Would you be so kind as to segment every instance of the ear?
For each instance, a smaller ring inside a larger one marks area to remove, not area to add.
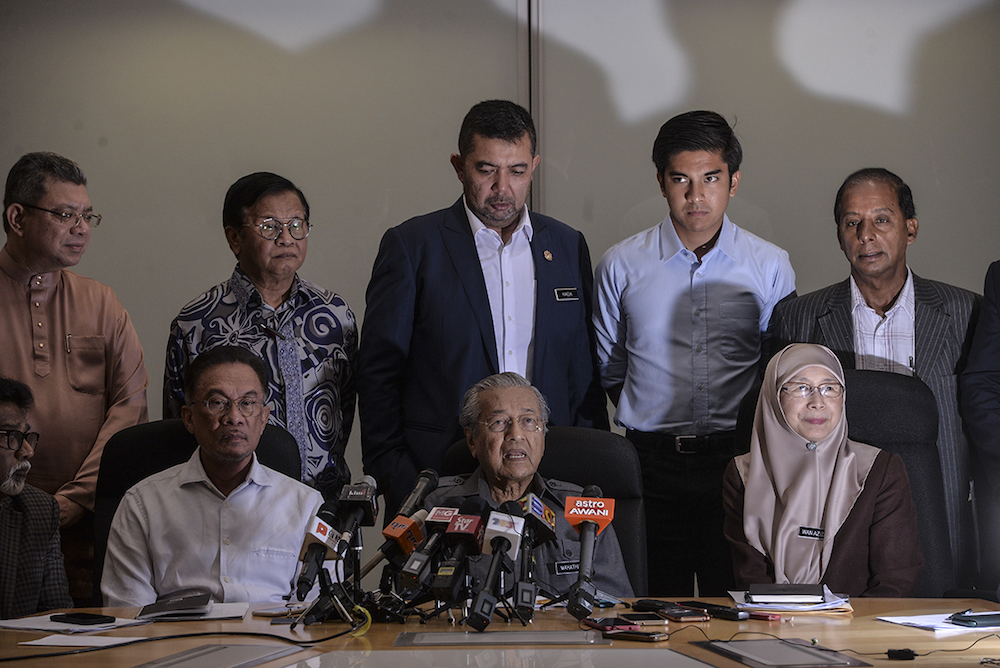
[[[906,220],[905,222],[907,230],[907,245],[912,244],[916,240],[919,226],[918,219],[914,217]]]
[[[23,219],[26,214],[25,208],[20,203],[11,203],[5,211],[6,220],[8,221],[10,232],[20,237],[24,237],[24,226]]]
[[[729,193],[729,196],[732,197],[735,195],[740,181],[741,176],[741,172],[738,170],[732,174],[730,178],[731,180],[731,185]]]
[[[238,260],[240,256],[240,250],[242,243],[242,228],[238,229],[227,225],[224,229],[226,238],[229,246]]]
[[[450,157],[450,161],[456,173],[458,180],[464,184],[465,180],[465,169],[464,160],[462,156],[458,154],[452,154]]]
[[[190,433],[194,434],[193,417],[193,412],[190,406],[185,404],[181,408],[181,418],[185,427]]]

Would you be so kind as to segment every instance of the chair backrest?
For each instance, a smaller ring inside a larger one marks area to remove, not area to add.
[[[121,430],[109,439],[105,445],[97,481],[94,514],[94,605],[101,605],[100,584],[110,526],[118,506],[126,491],[146,477],[187,461],[197,447],[197,440],[185,427],[181,419],[167,419],[138,425]],[[268,423],[256,450],[258,460],[263,464],[295,479],[300,479],[300,457],[295,439],[283,428]]]
[[[555,426],[550,428],[545,441],[545,452],[538,471],[541,476],[576,484],[582,487],[595,484],[600,486],[604,495],[615,500],[615,516],[613,522],[633,590],[636,596],[645,596],[647,592],[647,572],[646,531],[641,470],[638,457],[632,444],[623,436],[606,431],[581,427]],[[441,475],[457,475],[471,473],[477,465],[464,440],[452,445],[445,454]]]
[[[928,386],[917,378],[885,372],[845,369],[846,403],[845,409],[849,428],[849,439],[872,445],[901,456],[905,464],[917,513],[919,537],[925,565],[915,591],[916,597],[940,597],[955,586],[955,576],[949,542],[944,503],[943,480],[937,448],[938,415],[934,395]],[[738,436],[748,447],[759,389],[744,399],[741,405],[737,430]]]
[[[937,447],[938,415],[934,395],[928,386],[918,378],[885,372],[862,370],[845,370],[846,412],[849,428],[849,436],[852,440],[873,445],[891,453],[899,454],[905,463],[917,514],[919,534],[925,565],[915,592],[916,597],[939,597],[955,586],[955,571],[951,554],[945,513],[943,480]]]

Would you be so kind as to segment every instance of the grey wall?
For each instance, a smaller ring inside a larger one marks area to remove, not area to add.
[[[315,226],[303,275],[342,294],[363,321],[365,287],[383,230],[414,215],[450,205],[461,191],[448,162],[464,111],[483,98],[524,96],[528,39],[517,18],[529,14],[527,0],[329,0],[87,0],[3,0],[0,9],[0,172],[29,150],[52,150],[73,158],[85,168],[94,209],[106,217],[77,270],[112,286],[132,316],[144,346],[150,378],[150,418],[158,418],[165,337],[169,322],[184,303],[229,275],[234,264],[220,228],[224,192],[235,179],[254,170],[275,171],[297,182],[310,199]],[[746,153],[740,190],[729,210],[734,220],[790,251],[801,293],[843,278],[848,267],[834,240],[832,197],[844,176],[861,166],[887,166],[912,184],[922,227],[909,261],[916,272],[980,292],[988,263],[1000,256],[994,217],[1000,209],[1000,5],[995,0],[863,1],[630,0],[547,0],[536,13],[542,29],[534,52],[542,160],[535,207],[585,231],[595,262],[609,245],[666,217],[648,153],[659,125],[672,115],[693,108],[713,108],[735,122]],[[360,475],[357,424],[348,457]]]

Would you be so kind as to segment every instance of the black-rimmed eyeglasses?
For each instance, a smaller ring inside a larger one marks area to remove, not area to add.
[[[34,449],[39,439],[39,434],[35,432],[25,432],[14,429],[0,429],[0,445],[16,453],[20,450],[25,441]]]

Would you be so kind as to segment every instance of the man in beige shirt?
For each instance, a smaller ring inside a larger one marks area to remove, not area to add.
[[[79,262],[87,248],[91,233],[102,218],[93,211],[86,189],[86,179],[78,165],[54,153],[28,153],[9,172],[4,195],[4,228],[8,238],[0,256],[0,374],[25,382],[36,396],[32,419],[47,446],[36,455],[27,482],[55,496],[59,508],[71,593],[78,602],[90,601],[92,581],[92,514],[98,469],[105,441],[123,428],[147,421],[145,392],[148,380],[138,337],[124,309],[110,288],[67,270]]]

